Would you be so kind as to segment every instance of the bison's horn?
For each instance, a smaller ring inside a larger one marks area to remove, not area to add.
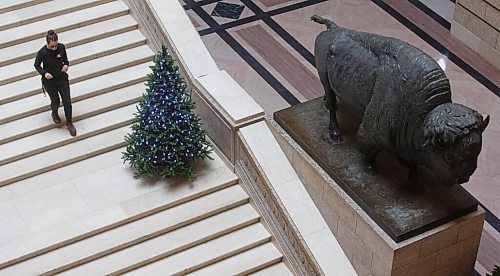
[[[490,120],[490,116],[488,114],[487,116],[483,121],[481,127],[481,131],[483,132],[486,128],[489,123]]]

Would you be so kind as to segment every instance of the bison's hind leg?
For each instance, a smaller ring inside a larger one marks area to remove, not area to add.
[[[332,140],[337,143],[341,143],[344,142],[337,119],[336,112],[336,97],[334,93],[332,92],[333,93],[326,94],[326,101],[325,103],[329,110],[330,115],[329,126],[329,135]]]
[[[325,93],[323,99],[325,105],[329,111],[330,120],[329,121],[329,135],[332,140],[336,143],[342,143],[344,140],[341,133],[337,119],[336,115],[337,103],[336,95],[334,91],[330,86],[329,79],[328,81],[328,76],[325,71],[318,70],[321,83],[322,83]]]
[[[377,171],[375,163],[375,159],[377,154],[384,149],[383,145],[374,138],[377,134],[376,130],[371,128],[367,127],[367,123],[364,119],[358,128],[357,135],[357,140],[359,151],[363,154],[365,158],[364,163],[364,171],[371,175],[376,175]]]

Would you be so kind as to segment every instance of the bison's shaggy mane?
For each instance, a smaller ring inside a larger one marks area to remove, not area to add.
[[[460,104],[452,103],[447,103],[438,106],[428,114],[424,123],[424,136],[426,139],[427,143],[431,143],[435,146],[446,144],[450,144],[469,134],[472,131],[476,129],[481,129],[483,124],[482,117],[478,112]]]

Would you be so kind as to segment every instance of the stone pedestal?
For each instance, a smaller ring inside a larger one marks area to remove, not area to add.
[[[343,126],[346,142],[343,149],[335,149],[329,140],[327,132],[328,116],[320,98],[291,108],[300,112],[290,117],[294,120],[306,120],[295,124],[296,130],[303,128],[308,124],[316,124],[315,139],[306,135],[304,142],[309,145],[308,150],[301,146],[279,125],[271,120],[271,125],[276,137],[293,166],[356,270],[361,275],[425,275],[434,273],[438,275],[470,275],[473,270],[479,244],[484,218],[484,211],[477,208],[475,201],[458,185],[447,197],[438,185],[434,185],[431,178],[423,177],[428,194],[412,195],[405,190],[406,175],[404,169],[388,154],[377,161],[381,168],[381,175],[370,180],[359,168],[360,155],[350,148],[354,145],[352,138],[354,131],[352,126],[356,124],[356,116],[343,109],[338,123]],[[331,150],[336,151],[336,157],[328,160],[334,164],[333,171],[337,171],[333,178],[321,165],[324,161],[313,159],[307,151],[314,151],[331,156]],[[385,181],[389,189],[374,183],[378,181]],[[398,183],[383,179],[389,175]],[[345,129],[346,122],[351,122],[351,129]],[[360,202],[360,196],[364,191],[365,197]],[[468,201],[464,206],[458,199]],[[345,182],[351,182],[349,187]],[[329,145],[325,148],[322,143]],[[440,201],[444,204],[439,207]]]

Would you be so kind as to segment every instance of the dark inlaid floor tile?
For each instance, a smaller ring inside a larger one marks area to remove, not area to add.
[[[240,5],[231,3],[222,2],[218,2],[213,10],[211,14],[213,16],[226,18],[233,19],[239,19],[245,7],[244,5]]]
[[[212,16],[212,20],[213,19],[219,24],[223,24],[240,20],[254,15],[254,13],[240,1],[238,0],[226,0],[222,2],[216,2],[207,4],[202,6],[202,9],[207,13]],[[214,14],[218,11],[216,7],[221,4],[219,3],[225,3],[221,5],[223,5],[227,4],[234,5],[234,7],[238,7],[242,6],[241,12],[237,18],[228,17],[222,16],[220,16],[226,12],[226,11],[218,13],[218,15]]]

